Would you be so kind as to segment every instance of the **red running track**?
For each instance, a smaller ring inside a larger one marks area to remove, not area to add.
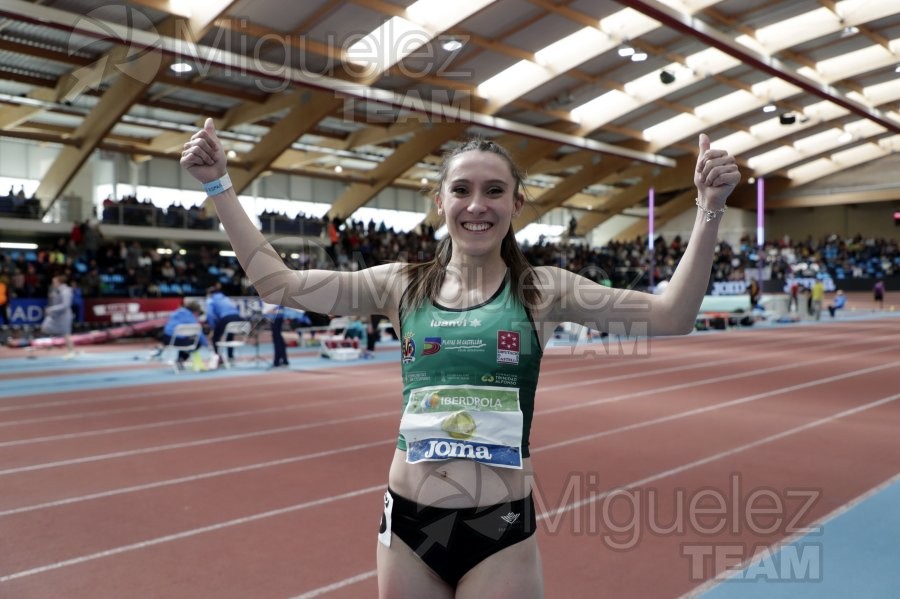
[[[278,371],[269,374],[0,399],[0,596],[17,598],[178,597],[375,597],[375,538],[400,409],[399,364],[369,364],[314,372]],[[732,564],[696,561],[691,556],[710,547],[725,546],[741,558],[785,538],[900,472],[900,395],[896,374],[900,361],[900,318],[658,339],[623,347],[643,354],[622,356],[599,347],[549,350],[542,369],[532,441],[546,597],[679,597]],[[770,508],[763,517],[747,508]]]

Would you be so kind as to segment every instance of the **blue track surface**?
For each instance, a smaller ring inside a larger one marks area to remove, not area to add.
[[[705,599],[886,599],[900,597],[900,590],[897,586],[897,570],[900,565],[900,479],[896,477],[887,485],[823,525],[818,533],[807,535],[769,554],[763,554],[763,558],[701,596]]]

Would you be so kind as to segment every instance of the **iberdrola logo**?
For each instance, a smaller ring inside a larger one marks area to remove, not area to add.
[[[404,336],[401,345],[401,357],[402,363],[407,364],[412,363],[415,359],[415,352],[416,346],[414,341],[412,332],[407,332]]]

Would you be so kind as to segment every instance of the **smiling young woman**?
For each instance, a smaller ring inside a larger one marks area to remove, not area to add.
[[[659,295],[607,288],[561,268],[530,266],[516,243],[511,223],[524,205],[523,175],[503,148],[490,140],[469,140],[444,157],[433,201],[446,222],[448,234],[438,245],[434,260],[421,264],[386,264],[355,272],[290,270],[241,209],[226,172],[226,157],[211,120],[185,144],[181,163],[201,183],[213,200],[237,256],[264,301],[321,313],[352,315],[386,314],[401,336],[402,408],[397,445],[388,475],[377,553],[379,596],[387,598],[513,597],[540,598],[543,588],[532,488],[530,434],[542,349],[558,325],[568,321],[605,331],[614,326],[658,336],[691,332],[708,281],[721,213],[740,176],[734,159],[724,151],[710,149],[707,135],[701,135],[695,173],[698,211],[690,243],[665,292]]]

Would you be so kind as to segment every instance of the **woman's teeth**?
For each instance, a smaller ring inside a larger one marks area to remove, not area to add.
[[[492,225],[488,223],[463,223],[462,227],[467,230],[474,231],[484,231],[490,228]]]

